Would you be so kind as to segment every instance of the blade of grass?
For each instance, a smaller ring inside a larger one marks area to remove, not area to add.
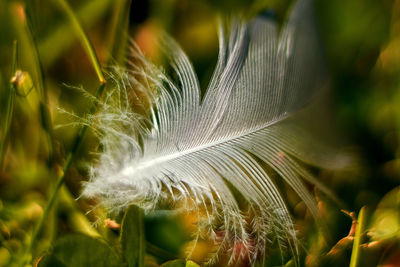
[[[26,23],[27,33],[31,40],[30,45],[31,43],[31,49],[32,53],[36,67],[35,73],[37,76],[36,78],[38,82],[38,86],[40,99],[40,107],[39,105],[41,117],[42,127],[45,131],[49,151],[48,160],[48,166],[52,168],[54,161],[54,152],[53,150],[54,146],[53,129],[53,125],[49,105],[48,95],[47,88],[45,84],[45,78],[42,65],[39,57],[38,48],[29,23]]]
[[[9,131],[12,119],[14,102],[15,92],[13,83],[10,80],[9,87],[9,91],[7,95],[6,105],[6,109],[2,135],[3,139],[0,143],[0,170],[3,170],[4,165],[3,164],[5,151],[8,143],[8,139]],[[16,71],[17,67],[18,50],[17,41],[14,41],[13,49],[12,66],[12,72],[11,76],[15,76],[14,75]]]
[[[88,126],[84,125],[80,130],[78,134],[74,140],[71,150],[68,154],[62,168],[61,174],[58,179],[56,184],[46,205],[42,216],[39,221],[36,228],[33,233],[29,248],[30,252],[37,241],[38,237],[41,232],[44,225],[45,221],[49,214],[57,197],[58,193],[62,186],[64,182],[66,174],[70,167],[78,149],[80,145],[87,130]],[[99,87],[96,94],[97,99],[101,95],[105,87],[105,83],[102,83]],[[93,114],[97,107],[98,101],[95,101],[90,109],[89,114]]]
[[[111,57],[118,63],[122,64],[125,58],[125,54],[128,41],[129,14],[130,12],[131,0],[117,0],[114,8],[111,22],[110,29],[108,33],[108,38],[109,42],[107,46]]]
[[[66,173],[67,173],[71,165],[85,134],[87,130],[88,126],[84,124],[81,128],[72,145],[72,147],[65,160],[61,173],[46,205],[42,216],[39,221],[37,226],[34,231],[32,237],[29,247],[29,251],[31,252],[43,228],[45,222],[51,210],[59,192],[64,182]],[[100,84],[95,95],[97,100],[99,99],[105,87],[106,81],[102,72],[101,67],[96,54],[91,43],[67,2],[63,0],[59,0],[61,7],[69,18],[82,42],[96,72]],[[89,114],[93,114],[97,109],[99,101],[94,101],[89,111]]]
[[[105,79],[102,72],[100,64],[94,49],[85,32],[70,6],[66,0],[57,0],[57,2],[60,6],[62,11],[63,11],[70,21],[81,41],[83,46],[85,49],[92,63],[100,83],[105,83]]]
[[[68,20],[56,26],[48,35],[41,39],[38,45],[44,66],[47,67],[51,65],[62,55],[64,51],[68,49],[73,43],[75,39],[74,32],[74,28]],[[94,24],[94,23],[108,11],[113,0],[97,0],[95,1],[84,1],[81,6],[80,5],[76,11],[76,16],[81,23],[81,25],[87,28]]]
[[[143,212],[138,206],[132,205],[128,207],[123,218],[121,226],[120,238],[120,242],[122,249],[122,256],[125,261],[129,267],[144,267],[145,245],[144,229],[143,220]]]
[[[28,51],[29,58],[31,65],[29,72],[32,73],[35,86],[34,86],[37,90],[39,97],[39,108],[42,126],[46,136],[46,140],[48,148],[48,166],[51,167],[53,163],[53,149],[54,145],[53,130],[52,122],[48,103],[48,99],[47,90],[44,81],[44,77],[36,43],[31,31],[29,23],[27,19],[25,7],[21,4],[15,4],[13,11],[13,15],[15,15],[16,25],[19,29],[18,32],[20,32],[21,38],[24,42]]]
[[[363,231],[365,220],[365,207],[362,207],[359,214],[357,221],[357,224],[354,238],[352,251],[350,263],[349,267],[356,267],[358,263],[360,256],[361,235]]]

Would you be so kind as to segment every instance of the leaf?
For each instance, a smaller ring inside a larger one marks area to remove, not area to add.
[[[124,259],[128,264],[129,267],[144,267],[145,245],[145,240],[143,222],[143,213],[141,209],[135,205],[131,205],[127,210],[122,221],[121,232],[120,240],[122,248],[122,254]]]
[[[185,267],[200,267],[198,264],[190,260],[189,259],[186,263]]]
[[[378,241],[387,239],[396,238],[394,237],[400,238],[400,185],[385,195],[378,205],[372,217],[372,221],[369,233],[374,241]]]
[[[360,255],[361,235],[363,233],[365,221],[365,207],[362,207],[358,216],[356,229],[353,243],[353,247],[351,257],[350,263],[350,267],[356,267],[359,261]]]
[[[44,267],[59,266],[72,267],[114,267],[123,266],[116,252],[103,241],[102,240],[83,235],[73,234],[75,235],[70,235],[57,240],[51,253],[43,258],[38,265]]]

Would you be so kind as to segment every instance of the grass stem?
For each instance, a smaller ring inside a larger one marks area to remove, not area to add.
[[[54,147],[53,128],[50,110],[49,107],[48,95],[44,80],[45,78],[36,43],[29,19],[28,21],[29,16],[26,16],[26,11],[24,6],[18,4],[16,10],[20,14],[19,18],[20,22],[18,23],[20,28],[21,34],[23,34],[24,40],[29,52],[31,64],[30,72],[32,73],[34,82],[34,86],[37,90],[39,97],[39,107],[40,117],[46,140],[48,148],[48,156],[47,163],[49,167],[52,167],[54,158],[54,153],[53,149]]]
[[[58,194],[64,183],[66,175],[77,153],[79,147],[87,130],[88,125],[82,126],[73,142],[71,150],[69,152],[63,165],[62,171],[52,191],[43,213],[33,233],[29,247],[29,251],[31,252],[38,239],[47,218],[57,198]],[[70,20],[73,25],[75,30],[80,38],[91,61],[98,77],[100,84],[95,95],[98,100],[105,88],[106,81],[102,72],[101,67],[93,47],[86,34],[69,5],[65,0],[58,0],[62,9]],[[98,105],[98,101],[94,101],[89,111],[89,114],[93,114],[96,110]]]
[[[86,132],[88,127],[86,124],[80,130],[74,141],[71,149],[67,156],[65,161],[63,165],[62,171],[52,192],[42,215],[33,233],[29,248],[29,251],[32,251],[33,247],[37,241],[38,238],[43,228],[45,221],[48,216],[60,190],[65,180],[66,173],[67,173],[71,165]],[[105,83],[101,83],[96,93],[96,97],[100,97],[105,87]],[[99,102],[95,101],[90,109],[89,114],[93,114],[97,108],[98,103]]]
[[[130,12],[131,0],[116,0],[113,12],[109,31],[108,32],[108,41],[107,48],[110,57],[118,63],[123,64],[126,54],[126,50],[128,42],[129,12]]]
[[[350,263],[349,267],[354,267],[358,266],[358,264],[360,256],[360,251],[361,237],[363,230],[365,222],[365,207],[362,207],[359,214],[357,221],[357,224],[354,238],[352,251]]]
[[[83,45],[92,63],[99,81],[101,84],[106,82],[106,81],[102,72],[100,63],[93,47],[80,23],[70,6],[66,0],[60,0],[56,1],[60,4],[61,9],[69,19],[77,34],[80,38]]]
[[[7,95],[5,116],[3,128],[4,129],[2,135],[3,139],[0,143],[0,170],[3,170],[4,157],[8,142],[8,139],[9,131],[12,119],[14,103],[15,93],[14,86],[10,78],[9,87],[9,91]],[[18,48],[17,41],[14,41],[13,49],[12,66],[11,77],[13,77],[15,73],[17,68],[18,52]]]

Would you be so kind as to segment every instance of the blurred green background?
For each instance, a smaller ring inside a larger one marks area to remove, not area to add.
[[[361,266],[400,266],[400,241],[400,137],[400,0],[334,0],[328,1],[314,0],[317,22],[331,76],[332,100],[336,122],[348,139],[349,147],[360,155],[360,167],[350,172],[332,173],[320,172],[319,177],[347,206],[340,207],[316,193],[322,213],[327,222],[330,236],[324,244],[311,218],[297,198],[288,196],[304,249],[301,264],[309,266],[348,266],[353,251],[351,238],[346,239],[353,220],[339,209],[358,213],[362,206],[366,206],[365,225],[362,234]],[[58,110],[63,109],[83,118],[89,111],[90,100],[82,94],[82,88],[94,94],[99,85],[98,77],[76,31],[57,0],[50,1],[38,0],[22,1],[0,0],[0,130],[1,158],[0,183],[0,266],[21,264],[23,258],[31,257],[28,249],[34,227],[40,220],[46,203],[79,128],[74,118]],[[126,63],[123,58],[127,40],[132,38],[149,58],[157,62],[162,62],[161,54],[153,43],[160,31],[167,31],[176,39],[193,62],[203,88],[211,75],[217,56],[216,16],[243,12],[249,17],[266,8],[275,10],[280,24],[285,20],[286,13],[293,1],[243,0],[203,0],[144,0],[140,1],[118,0],[69,0],[71,7],[87,34],[103,67]],[[121,223],[122,214],[105,223],[97,219],[107,216],[100,210],[86,214],[94,203],[83,199],[75,200],[80,194],[81,182],[87,180],[87,164],[94,159],[98,141],[90,131],[86,135],[66,176],[65,185],[60,192],[57,204],[46,221],[44,230],[33,250],[33,261],[41,256],[55,240],[71,233],[82,233],[92,236],[101,236],[118,251],[119,226],[113,227],[113,223]],[[184,248],[190,245],[191,216],[161,216],[146,216],[145,223],[148,254],[145,261],[149,265],[184,256]],[[207,244],[199,243],[192,258],[200,263],[208,255]],[[13,45],[15,39],[18,43],[17,74],[13,69]],[[281,259],[271,250],[268,263],[272,266],[281,264]],[[12,79],[18,93],[13,94],[10,85]]]

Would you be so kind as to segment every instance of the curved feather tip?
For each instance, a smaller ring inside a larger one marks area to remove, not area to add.
[[[102,150],[99,154],[99,161],[93,166],[90,181],[85,184],[83,195],[87,197],[98,197],[103,205],[114,210],[124,209],[131,204],[135,204],[147,210],[152,210],[162,203],[168,202],[175,207],[186,207],[199,212],[199,236],[212,238],[219,245],[215,255],[229,251],[231,261],[242,257],[254,262],[269,243],[273,242],[297,255],[296,236],[292,220],[275,181],[283,179],[299,196],[306,204],[313,215],[317,216],[318,211],[314,199],[306,188],[303,180],[315,184],[326,191],[307,169],[307,165],[328,168],[342,167],[345,161],[334,152],[330,152],[297,123],[297,118],[314,100],[316,95],[325,86],[327,79],[317,37],[309,0],[299,0],[295,5],[286,24],[278,34],[277,26],[271,19],[261,16],[249,22],[234,21],[227,36],[221,28],[218,61],[207,90],[202,97],[198,80],[187,57],[171,38],[165,36],[161,39],[179,82],[175,83],[161,71],[150,63],[134,48],[132,54],[133,61],[128,72],[115,71],[109,78],[115,81],[115,88],[107,94],[96,117],[97,123],[93,126],[101,136]]]

